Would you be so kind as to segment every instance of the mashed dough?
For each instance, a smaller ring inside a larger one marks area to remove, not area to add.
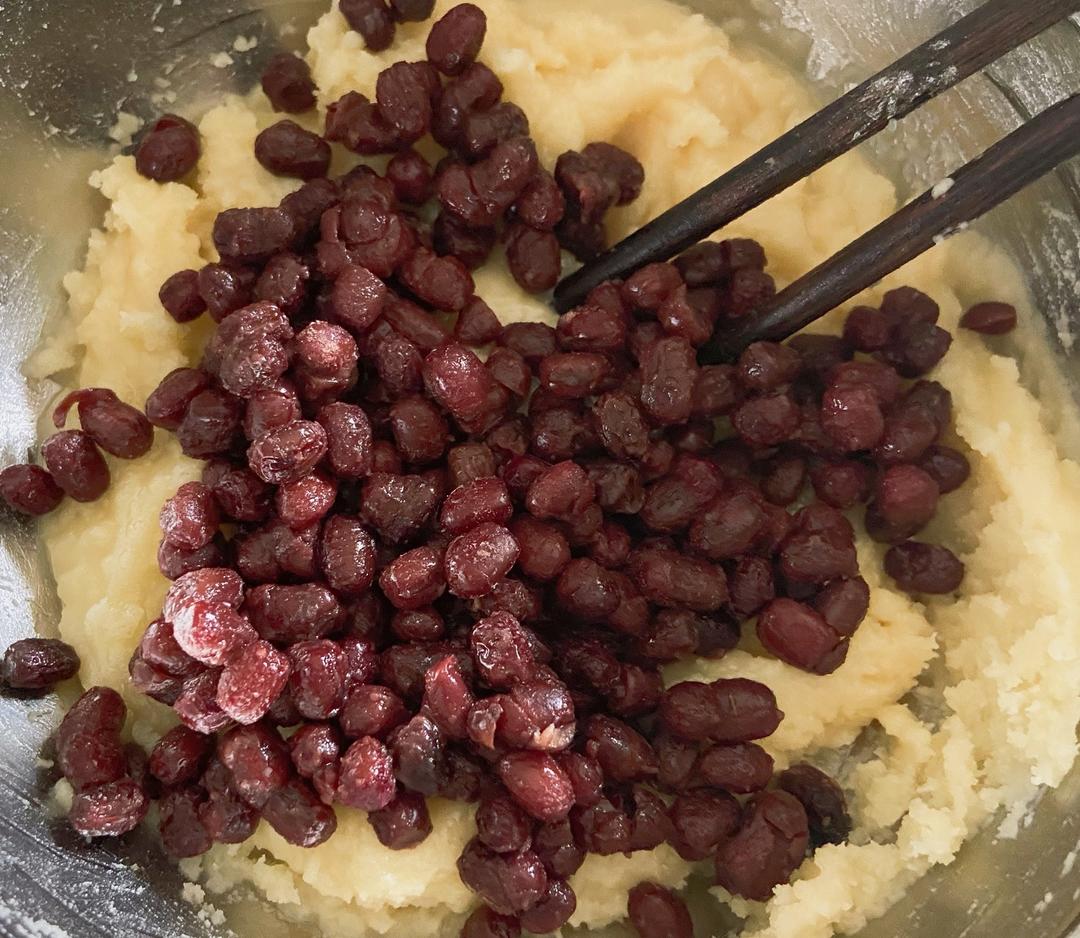
[[[864,538],[859,545],[863,569],[873,588],[871,608],[843,667],[827,678],[810,676],[745,646],[721,660],[674,666],[669,679],[745,675],[768,683],[788,716],[766,745],[780,764],[863,743],[839,771],[850,792],[858,827],[849,845],[823,847],[769,903],[730,902],[749,934],[777,938],[817,938],[854,930],[885,909],[930,866],[951,862],[964,839],[996,811],[1062,779],[1075,756],[1080,628],[1075,602],[1075,545],[1080,539],[1080,470],[1060,457],[1035,399],[1020,384],[1013,359],[992,355],[978,336],[960,332],[937,376],[955,395],[957,442],[971,452],[973,483],[948,499],[931,535],[959,548],[968,570],[962,599],[917,603],[892,589],[880,572],[881,548]],[[610,140],[636,153],[648,169],[643,197],[614,216],[610,233],[620,237],[809,114],[812,100],[792,76],[735,48],[717,27],[663,0],[481,0],[491,23],[482,58],[504,79],[508,97],[524,107],[545,163],[592,140]],[[74,384],[111,386],[127,401],[141,402],[167,371],[195,360],[205,327],[177,327],[160,311],[157,288],[169,273],[213,259],[208,226],[226,206],[275,204],[291,185],[264,172],[251,153],[257,130],[276,119],[261,96],[228,100],[201,119],[204,150],[196,189],[139,178],[130,158],[120,158],[90,180],[111,203],[103,229],[92,234],[85,270],[68,277],[76,348],[46,347],[37,366],[49,371],[77,363]],[[435,804],[433,836],[412,852],[383,850],[358,812],[341,809],[339,834],[314,851],[289,846],[264,824],[249,844],[216,849],[186,867],[217,891],[251,881],[289,917],[315,917],[332,936],[452,934],[474,900],[456,876],[454,860],[473,830],[470,807]],[[131,464],[112,463],[116,483],[95,505],[65,504],[43,527],[64,609],[60,632],[80,650],[84,682],[126,687],[126,663],[144,627],[157,613],[167,584],[155,568],[161,502],[200,470],[162,433],[149,457]],[[858,156],[849,154],[731,226],[727,233],[764,242],[777,280],[788,282],[896,208],[895,190]],[[1024,294],[1002,258],[967,234],[937,248],[863,299],[904,281],[920,286],[940,302],[944,326],[955,327],[962,303],[993,296],[1024,306]],[[371,93],[377,73],[391,60],[422,58],[426,26],[409,24],[389,52],[371,56],[335,9],[309,34],[312,67],[325,104],[353,88]],[[666,847],[647,855],[589,859],[573,881],[579,902],[573,923],[601,927],[624,917],[626,889],[645,878],[681,885],[694,871]],[[477,275],[478,290],[505,321],[552,318],[544,304],[518,290],[499,260]],[[146,745],[171,721],[169,711],[129,691],[134,736]]]

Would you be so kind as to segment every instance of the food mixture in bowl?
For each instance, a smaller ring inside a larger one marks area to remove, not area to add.
[[[0,493],[39,523],[63,605],[59,642],[17,643],[4,659],[7,682],[40,687],[78,672],[87,691],[58,731],[59,795],[85,835],[121,835],[148,817],[186,873],[216,894],[251,885],[287,918],[314,922],[328,934],[508,936],[629,921],[645,937],[707,935],[733,914],[746,934],[808,938],[858,930],[995,814],[1062,780],[1075,758],[1080,627],[1071,605],[1080,509],[1080,471],[1059,453],[1044,413],[993,336],[1012,330],[1026,297],[1008,261],[970,234],[945,243],[788,345],[755,344],[734,364],[697,365],[696,352],[719,321],[739,317],[896,208],[894,187],[856,154],[841,158],[670,264],[650,265],[559,319],[548,302],[558,278],[765,144],[814,109],[806,88],[701,17],[665,0],[485,0],[478,6],[421,0],[343,0],[309,32],[307,61],[280,55],[250,97],[224,100],[193,124],[170,114],[90,181],[111,203],[81,272],[70,274],[71,330],[45,342],[30,371],[74,376],[56,425],[75,407],[83,430],[55,433],[41,447],[46,469],[8,468]],[[712,890],[693,927],[680,893],[697,882]]]

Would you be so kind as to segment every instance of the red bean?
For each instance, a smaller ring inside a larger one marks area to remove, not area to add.
[[[844,793],[836,782],[818,769],[806,763],[801,763],[790,767],[780,774],[777,781],[779,787],[799,800],[807,814],[811,843],[816,847],[826,843],[840,844],[846,840],[852,828],[852,821],[848,812]]]
[[[959,586],[965,575],[965,566],[948,548],[914,541],[906,541],[891,548],[886,555],[884,565],[886,573],[895,580],[902,589],[914,593],[943,594],[954,592]]]
[[[74,648],[61,640],[41,638],[30,638],[14,642],[4,653],[0,667],[0,682],[11,688],[37,690],[50,688],[55,684],[73,677],[79,671],[80,659]]]
[[[690,343],[680,337],[668,337],[659,339],[647,348],[641,361],[642,379],[641,402],[646,412],[654,422],[665,425],[684,423],[690,416],[693,404],[693,388],[697,370],[696,357]]]
[[[999,302],[983,302],[973,306],[967,310],[961,318],[960,325],[965,328],[984,335],[1001,335],[1012,331],[1017,326],[1017,311],[1012,305]]]
[[[713,740],[719,742],[743,742],[766,737],[774,731],[784,716],[777,708],[775,697],[770,689],[755,681],[738,678],[720,680],[709,684],[686,682],[674,685],[665,692],[660,711],[662,722],[671,733],[688,740]]]
[[[369,813],[367,818],[380,842],[389,849],[398,850],[408,849],[417,845],[425,840],[432,830],[432,825],[425,800],[422,796],[402,790],[387,807],[379,811]]]
[[[361,34],[368,50],[375,52],[383,51],[391,45],[395,32],[394,20],[384,0],[345,0],[340,5],[341,12],[351,28]]]
[[[23,464],[9,467],[0,472],[0,497],[15,511],[31,516],[39,516],[49,513],[57,507],[63,498],[64,492],[57,484],[52,474],[45,469],[38,466]]]
[[[806,812],[796,798],[782,791],[768,791],[754,796],[747,804],[741,829],[722,844],[716,858],[717,881],[732,894],[759,901],[768,900],[775,886],[786,882],[803,859],[808,841],[808,828]]]
[[[80,429],[53,434],[42,444],[41,455],[57,486],[76,501],[91,502],[101,497],[108,488],[110,477],[108,466],[88,434]]]
[[[299,778],[294,778],[273,791],[263,808],[263,817],[278,834],[289,843],[310,849],[324,842],[336,831],[337,821],[333,810],[321,802],[309,785]]]
[[[249,450],[248,457],[251,468],[265,482],[278,485],[298,480],[309,473],[328,451],[327,433],[320,424],[309,421],[298,420],[277,428],[268,430],[254,441]]]
[[[159,182],[171,182],[180,180],[189,174],[198,161],[201,150],[199,132],[192,123],[174,114],[166,114],[157,120],[143,137],[138,145],[135,156],[136,169],[141,175]]]
[[[132,779],[121,779],[75,794],[68,816],[69,822],[76,831],[86,837],[118,836],[133,830],[146,817],[150,802],[144,791]]]
[[[763,645],[782,660],[798,668],[818,674],[829,674],[842,664],[847,654],[847,641],[833,630],[821,614],[803,604],[787,598],[778,598],[769,603],[760,613],[757,623],[757,634]]]
[[[204,372],[188,368],[179,368],[169,373],[147,399],[145,410],[146,415],[153,425],[175,432],[180,425],[186,411],[192,400],[209,386],[209,376]]]
[[[306,130],[291,120],[282,120],[261,131],[256,138],[254,146],[255,155],[260,164],[276,175],[307,179],[325,176],[329,167],[331,155],[330,145],[319,136]]]
[[[267,65],[261,77],[261,85],[274,110],[292,113],[301,113],[314,108],[316,87],[312,78],[310,69],[304,59],[292,53],[282,52],[274,56]]]
[[[714,792],[699,790],[679,794],[672,803],[670,813],[675,832],[672,844],[683,858],[690,861],[700,861],[714,855],[722,842],[738,830],[740,822],[740,804],[729,794],[722,791]]]
[[[480,8],[470,3],[463,3],[454,7],[433,25],[427,41],[427,57],[443,74],[451,76],[461,75],[476,58],[482,45],[486,32],[486,16]]]
[[[180,271],[170,276],[163,284],[159,291],[159,301],[174,321],[182,324],[196,320],[208,307],[199,290],[199,275],[197,271],[188,269]]]
[[[641,938],[651,938],[662,935],[668,938],[693,938],[694,932],[690,915],[683,901],[672,891],[652,883],[642,883],[630,891],[628,901],[628,917]]]
[[[387,807],[394,799],[396,792],[396,784],[393,773],[393,765],[390,753],[382,743],[371,737],[363,737],[352,744],[342,757],[337,793],[338,800],[343,804],[365,811],[378,811]]]

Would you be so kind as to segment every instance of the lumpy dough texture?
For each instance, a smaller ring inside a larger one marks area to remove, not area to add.
[[[971,451],[972,485],[947,499],[931,535],[959,547],[968,571],[962,599],[917,603],[890,588],[880,572],[881,549],[863,537],[860,560],[873,588],[870,615],[854,637],[846,664],[829,677],[813,677],[760,654],[750,641],[721,661],[672,666],[668,679],[746,675],[772,686],[787,717],[767,744],[780,766],[852,742],[874,723],[876,755],[846,772],[858,826],[850,844],[824,847],[767,904],[732,902],[749,935],[816,938],[854,930],[885,909],[927,868],[951,861],[964,839],[996,810],[1062,779],[1074,759],[1080,631],[1074,599],[1075,545],[1080,539],[1080,470],[1060,457],[1036,401],[1019,383],[1015,362],[989,354],[982,339],[961,330],[937,377],[955,394],[957,442]],[[620,237],[776,136],[812,110],[810,97],[793,77],[736,49],[716,26],[665,1],[482,0],[490,22],[482,58],[504,79],[508,97],[524,107],[545,163],[592,140],[609,140],[634,152],[648,168],[643,196],[613,216],[610,235]],[[229,100],[205,115],[197,188],[145,181],[125,156],[91,178],[111,204],[103,230],[92,234],[85,270],[69,277],[75,349],[53,342],[37,360],[39,371],[79,362],[76,385],[111,386],[123,399],[141,403],[167,371],[196,359],[206,325],[178,327],[161,311],[156,292],[168,274],[215,259],[208,231],[216,211],[233,206],[274,204],[292,184],[268,175],[252,155],[255,134],[275,119],[261,94]],[[454,861],[473,830],[471,806],[435,804],[433,836],[412,852],[381,849],[360,813],[343,808],[338,836],[313,851],[289,846],[264,824],[248,844],[217,848],[186,868],[216,890],[251,881],[289,917],[315,916],[330,935],[453,935],[474,900],[456,876]],[[155,563],[160,505],[200,467],[182,456],[173,437],[162,434],[148,458],[113,466],[115,482],[101,502],[63,505],[42,527],[64,609],[60,632],[80,651],[84,682],[126,687],[137,739],[147,745],[171,721],[165,708],[139,698],[127,685],[126,663],[146,623],[156,616],[166,585]],[[896,208],[894,188],[857,156],[849,154],[732,225],[727,233],[764,242],[772,272],[783,284],[818,262]],[[941,303],[943,325],[954,330],[964,300],[992,297],[1024,305],[1024,294],[1003,260],[969,234],[937,248],[863,299],[901,283],[914,283]],[[389,52],[371,55],[334,9],[310,32],[310,58],[323,107],[351,88],[371,94],[378,72],[390,61],[422,59],[425,24],[404,24]],[[666,847],[631,857],[591,857],[572,881],[579,900],[573,923],[602,927],[625,916],[625,892],[642,879],[681,885],[692,869]],[[477,275],[477,289],[504,321],[550,319],[549,309],[517,288],[500,260]]]

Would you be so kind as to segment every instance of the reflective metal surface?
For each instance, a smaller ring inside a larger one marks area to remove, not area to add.
[[[181,0],[0,0],[0,465],[20,460],[35,441],[35,418],[51,389],[24,380],[19,369],[47,322],[63,314],[62,276],[81,262],[86,236],[103,209],[84,182],[117,146],[108,136],[120,110],[146,118],[166,107],[194,113],[223,91],[249,88],[264,61],[283,44],[299,46],[304,30],[325,7],[324,1],[254,3]],[[53,780],[43,747],[59,713],[56,698],[0,697],[0,935],[24,938],[202,937],[229,933],[204,921],[180,896],[181,878],[144,836],[105,846],[87,846],[46,816],[48,786]],[[1061,788],[1045,795],[1016,840],[995,842],[993,829],[971,840],[954,866],[931,873],[888,915],[864,928],[863,938],[903,935],[907,938],[1060,938],[1080,912],[1080,860],[1066,876],[1066,858],[1080,843],[1080,769]],[[883,166],[916,191],[929,186],[1033,112],[1080,86],[1080,23],[1064,24],[888,132],[872,146]],[[949,0],[755,0],[686,0],[768,51],[806,67],[826,98],[917,44],[971,5]],[[1080,349],[1073,342],[1080,325],[1080,166],[1073,163],[986,219],[984,227],[1015,254],[1024,270],[1065,374],[1080,376]],[[47,633],[58,618],[55,596],[29,526],[0,515],[0,647],[37,629]],[[223,69],[210,63],[216,53],[227,53],[233,64]],[[266,924],[244,929],[268,937],[279,929]],[[280,934],[300,935],[295,925]]]

